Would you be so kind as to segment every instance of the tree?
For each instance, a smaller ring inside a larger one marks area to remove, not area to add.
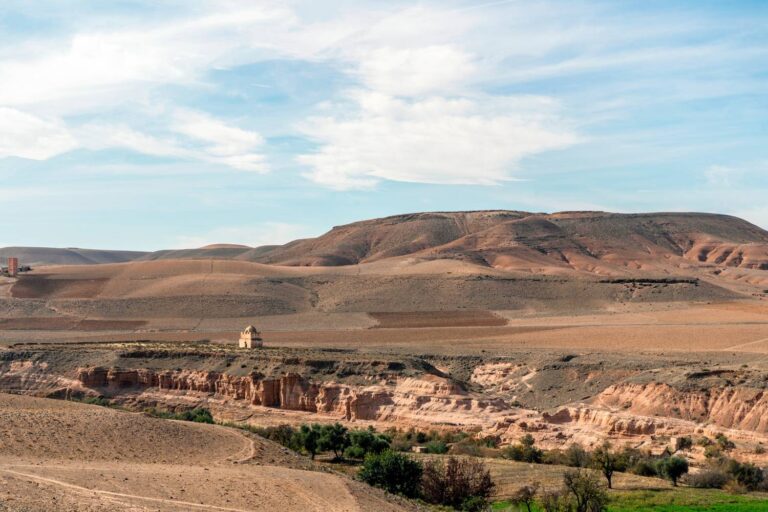
[[[468,458],[449,457],[445,460],[431,460],[425,464],[422,480],[422,494],[425,500],[431,503],[444,505],[459,509],[465,506],[465,502],[471,498],[479,498],[486,504],[495,487],[487,467],[481,461]],[[472,501],[474,507],[479,506],[480,500],[474,499]]]
[[[591,463],[590,456],[582,446],[578,443],[573,443],[565,450],[565,461],[568,466],[575,467],[586,467]]]
[[[345,456],[353,458],[363,458],[366,454],[371,453],[378,454],[389,448],[391,443],[389,436],[382,434],[378,434],[372,427],[367,429],[353,430],[349,432],[349,438],[350,446],[344,452]]]
[[[513,494],[511,499],[512,503],[520,507],[524,506],[528,512],[532,512],[532,507],[539,489],[540,485],[538,482],[530,485],[526,485],[520,488]]]
[[[334,423],[336,424],[323,426],[318,441],[318,448],[322,451],[333,451],[335,459],[339,459],[343,452],[350,444],[348,429],[339,423]]]
[[[421,464],[407,456],[390,450],[386,450],[380,454],[370,454],[365,457],[363,465],[358,475],[361,480],[371,485],[382,488],[390,492],[413,498],[418,496],[423,469]]]
[[[668,457],[660,461],[659,466],[660,472],[672,482],[673,486],[677,486],[678,479],[689,472],[689,466],[687,460],[681,457],[674,456],[672,457]]]
[[[296,437],[297,437],[298,445],[310,454],[311,458],[314,459],[319,447],[318,445],[322,430],[322,426],[315,424],[311,425],[302,425]]]
[[[512,460],[533,463],[541,463],[543,455],[543,451],[535,447],[535,439],[529,434],[527,434],[521,439],[519,444],[507,447],[504,451],[504,456]]]
[[[617,468],[617,456],[612,452],[610,443],[606,442],[602,446],[595,450],[592,456],[593,463],[596,469],[600,470],[603,475],[606,479],[608,488],[612,490],[612,477]]]
[[[600,484],[596,475],[590,472],[582,470],[569,470],[564,473],[563,478],[564,488],[572,497],[575,503],[575,512],[601,512],[605,510],[608,499],[607,493]]]

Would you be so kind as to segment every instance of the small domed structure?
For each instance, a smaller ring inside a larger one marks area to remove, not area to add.
[[[253,325],[248,325],[242,332],[239,339],[239,348],[258,348],[263,346],[263,342],[259,332]]]

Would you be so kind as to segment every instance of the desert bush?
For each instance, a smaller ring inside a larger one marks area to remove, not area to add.
[[[756,490],[764,480],[764,474],[762,469],[750,463],[741,463],[734,460],[730,460],[725,463],[725,469],[729,474],[733,476],[736,481],[750,491]]]
[[[298,452],[301,451],[302,446],[297,437],[297,430],[289,425],[283,424],[278,426],[259,427],[251,426],[245,426],[239,427],[245,429],[267,439],[278,443],[288,448]]]
[[[591,463],[591,456],[579,443],[573,443],[566,449],[565,453],[566,465],[573,467],[582,467],[580,468],[588,467]]]
[[[82,403],[101,406],[105,407],[109,407],[112,405],[110,400],[104,397],[101,396],[97,397],[87,397],[82,399]]]
[[[659,476],[658,469],[656,461],[649,458],[646,458],[639,460],[630,468],[630,472],[639,476],[654,477]]]
[[[573,512],[573,507],[572,500],[567,491],[563,490],[557,491],[547,491],[542,495],[539,503],[544,512]]]
[[[512,460],[533,463],[541,463],[543,458],[543,452],[535,446],[535,439],[529,434],[527,434],[521,439],[519,444],[508,446],[502,452],[502,456]]]
[[[715,438],[715,440],[718,445],[722,450],[727,452],[735,448],[735,444],[723,433],[718,433]]]
[[[143,411],[151,416],[159,418],[213,424],[214,421],[210,411],[204,408],[196,408],[181,412],[176,412],[164,411],[153,408],[150,408]]]
[[[681,451],[690,450],[693,446],[693,441],[691,437],[690,436],[686,436],[678,439],[677,444],[677,449]]]
[[[379,454],[369,454],[365,457],[363,465],[358,474],[359,478],[370,485],[382,488],[390,492],[412,498],[418,496],[423,469],[420,463],[407,456],[390,450],[387,450]]]
[[[443,441],[439,440],[435,440],[428,442],[425,446],[425,452],[432,454],[443,454],[447,453],[449,449],[447,445]]]
[[[723,458],[723,450],[719,445],[715,444],[710,444],[705,446],[704,453],[705,457],[710,460],[719,459]]]
[[[448,452],[452,455],[459,455],[479,457],[483,455],[483,450],[474,442],[470,439],[465,439],[460,442],[454,443]]]
[[[748,492],[747,488],[735,480],[731,479],[723,486],[723,490],[729,494],[744,494]]]
[[[415,444],[414,443],[403,438],[396,438],[392,440],[390,447],[393,451],[404,452],[410,452]]]
[[[449,457],[445,460],[430,460],[424,466],[421,489],[422,497],[428,502],[447,506],[462,510],[481,510],[486,507],[495,486],[491,478],[489,470],[481,461],[467,458]]]
[[[730,476],[723,471],[718,469],[707,469],[698,473],[688,475],[685,482],[690,486],[696,488],[709,488],[722,489],[731,478]]]

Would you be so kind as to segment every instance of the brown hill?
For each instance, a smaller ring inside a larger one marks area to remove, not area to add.
[[[161,318],[194,319],[197,326],[206,319],[239,318],[268,315],[493,310],[569,312],[605,309],[617,304],[724,300],[765,295],[768,283],[768,232],[742,220],[722,215],[682,213],[618,214],[599,212],[569,212],[538,214],[509,211],[483,211],[403,215],[339,226],[319,238],[295,241],[280,247],[247,248],[227,247],[153,253],[129,263],[51,267],[39,270],[6,285],[6,298],[1,300],[15,329],[48,317],[64,315],[74,322],[101,320],[134,320],[157,325]]]
[[[5,247],[0,249],[0,261],[4,262],[7,257],[17,257],[23,265],[37,266],[44,265],[87,265],[109,263],[121,263],[135,260],[147,254],[147,252],[114,250],[100,250],[73,248],[18,247]]]
[[[318,238],[297,241],[262,253],[246,252],[236,257],[269,264],[300,266],[333,266],[363,263],[401,256],[410,256],[427,259],[458,259],[485,266],[512,270],[561,272],[571,270],[600,274],[622,273],[628,270],[667,271],[671,268],[685,268],[698,263],[753,269],[768,270],[768,232],[741,219],[723,215],[692,213],[619,214],[600,212],[565,212],[550,214],[537,214],[513,211],[479,211],[410,214],[360,222],[334,228]]]

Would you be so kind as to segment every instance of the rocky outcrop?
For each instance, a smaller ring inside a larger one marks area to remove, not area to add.
[[[663,383],[654,382],[646,384],[620,384],[609,387],[596,398],[595,404],[615,408],[619,407],[628,413],[652,416],[663,416],[699,422],[710,422],[723,427],[764,433],[768,433],[768,417],[765,413],[768,409],[768,394],[766,390],[740,386],[711,387],[703,389],[688,389],[682,390]]]
[[[332,382],[313,382],[295,373],[289,373],[277,378],[263,378],[257,373],[246,376],[234,376],[223,373],[187,370],[169,371],[93,367],[77,369],[77,382],[84,388],[108,395],[116,395],[150,388],[160,392],[208,394],[220,399],[244,401],[251,405],[328,414],[347,420],[368,420],[408,422],[429,421],[429,416],[439,416],[444,423],[468,426],[479,426],[491,416],[503,413],[508,407],[502,400],[481,400],[467,395],[459,386],[448,379],[430,375],[419,378],[404,377],[368,386],[354,386]]]

